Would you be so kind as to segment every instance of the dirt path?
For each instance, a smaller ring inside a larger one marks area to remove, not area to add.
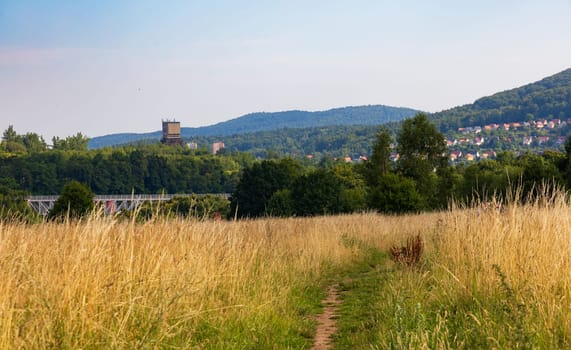
[[[339,297],[338,285],[334,285],[329,288],[327,298],[322,301],[325,306],[323,313],[316,318],[318,325],[312,350],[326,350],[332,348],[331,339],[332,335],[336,332],[337,328],[336,323],[336,314],[337,308],[341,301]]]

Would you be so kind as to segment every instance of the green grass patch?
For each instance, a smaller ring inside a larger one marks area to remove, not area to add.
[[[490,267],[497,272],[497,289],[486,295],[473,292],[445,280],[445,274],[435,266],[433,271],[426,261],[420,267],[412,268],[391,262],[387,253],[369,248],[367,258],[339,273],[342,304],[339,309],[338,330],[335,336],[335,349],[486,349],[490,348],[507,349],[543,349],[570,348],[571,344],[564,334],[563,326],[550,330],[538,322],[541,303],[526,292],[514,290],[509,280],[499,266]]]
[[[367,253],[364,259],[348,267],[338,275],[340,290],[342,302],[338,311],[337,332],[334,336],[334,344],[336,349],[357,349],[370,348],[369,344],[374,344],[378,342],[377,330],[380,326],[380,320],[374,306],[379,303],[387,278],[385,268],[389,255],[371,247],[366,247]]]

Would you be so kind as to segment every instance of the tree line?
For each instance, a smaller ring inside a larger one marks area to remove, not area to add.
[[[245,170],[231,199],[231,211],[240,217],[279,216],[301,216],[346,213],[365,210],[373,210],[390,214],[439,210],[447,207],[452,202],[470,204],[473,200],[486,201],[493,197],[501,201],[511,199],[526,199],[537,195],[538,191],[558,189],[563,190],[571,186],[571,141],[567,140],[565,153],[554,151],[546,151],[541,155],[529,153],[518,156],[510,152],[500,153],[496,160],[484,160],[476,163],[451,166],[448,161],[444,137],[429,120],[425,114],[420,113],[413,118],[405,120],[397,134],[386,128],[381,128],[377,134],[369,161],[354,165],[324,162],[316,169],[304,168],[292,159],[270,160],[254,164]],[[395,161],[391,161],[391,155],[395,151],[401,156]],[[391,148],[396,140],[396,149]]]
[[[203,150],[192,150],[158,144],[133,146],[88,151],[84,150],[37,150],[33,148],[8,153],[7,142],[23,142],[24,137],[4,139],[0,145],[0,204],[3,209],[25,212],[30,211],[22,200],[26,194],[58,194],[70,181],[78,181],[97,194],[154,193],[231,193],[231,200],[226,206],[216,201],[216,211],[229,217],[296,216],[348,213],[359,211],[374,210],[384,213],[416,212],[446,208],[452,200],[469,203],[475,196],[484,201],[492,196],[503,198],[510,196],[510,189],[517,188],[521,197],[530,196],[544,183],[563,189],[571,187],[571,143],[568,139],[565,145],[565,152],[547,151],[540,155],[529,153],[519,156],[509,152],[499,153],[497,159],[453,166],[449,164],[444,136],[423,113],[404,121],[398,132],[382,127],[376,132],[369,161],[353,164],[325,158],[319,163],[301,162],[290,157],[261,160],[256,160],[250,153],[226,152],[214,156]],[[190,205],[183,200],[176,200],[168,210],[182,215]],[[399,153],[399,159],[391,160],[393,153]]]

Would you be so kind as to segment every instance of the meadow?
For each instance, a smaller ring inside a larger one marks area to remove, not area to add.
[[[334,340],[336,349],[548,348],[570,348],[571,322],[571,208],[561,193],[524,204],[511,203],[499,209],[494,206],[455,207],[445,212],[402,216],[384,216],[372,213],[328,217],[221,221],[205,221],[156,218],[145,223],[96,215],[80,221],[36,224],[0,222],[0,349],[139,349],[143,348],[254,349],[311,349],[316,326],[314,315],[319,314],[328,285],[340,284],[342,304],[339,311],[339,328]],[[425,249],[420,261],[409,266],[392,261],[390,247],[405,245],[408,238],[420,235]]]

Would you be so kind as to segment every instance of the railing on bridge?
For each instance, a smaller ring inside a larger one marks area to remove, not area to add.
[[[105,213],[110,214],[122,210],[128,210],[130,211],[135,209],[144,202],[155,202],[168,201],[175,197],[204,196],[207,194],[133,194],[129,195],[95,195],[94,200],[95,204],[99,204],[104,205]],[[55,202],[59,197],[59,195],[51,195],[47,196],[28,196],[26,199],[29,206],[40,214],[46,216],[53,207]],[[227,193],[221,194],[210,194],[216,196],[221,196],[228,199],[231,196]]]

